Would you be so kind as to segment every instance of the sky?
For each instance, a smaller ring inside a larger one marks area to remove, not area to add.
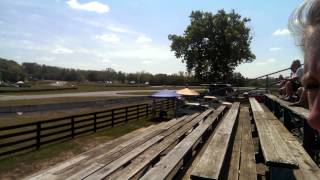
[[[186,70],[185,66],[180,59],[175,58],[174,54],[170,49],[169,34],[182,35],[190,21],[189,16],[193,10],[200,10],[215,13],[220,9],[224,9],[229,12],[233,9],[244,17],[249,17],[252,21],[247,25],[252,29],[251,33],[253,37],[251,48],[256,57],[255,62],[243,64],[237,67],[236,71],[241,73],[246,77],[254,77],[289,67],[293,59],[302,59],[302,53],[296,45],[288,29],[288,21],[291,13],[303,0],[271,0],[267,1],[261,0],[13,0],[0,0],[0,57],[14,60],[19,63],[26,62],[31,62],[62,67],[90,70],[103,70],[110,67],[118,71],[132,72],[145,71],[153,73],[164,73],[171,74]]]

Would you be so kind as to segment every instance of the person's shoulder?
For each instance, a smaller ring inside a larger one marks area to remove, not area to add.
[[[297,73],[299,71],[303,71],[305,69],[303,67],[299,67],[297,70]]]

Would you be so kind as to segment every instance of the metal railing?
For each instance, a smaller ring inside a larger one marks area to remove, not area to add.
[[[265,82],[265,86],[266,90],[268,90],[270,86],[270,85],[274,85],[278,83],[278,82],[270,84],[269,81],[269,77],[272,75],[280,73],[286,71],[290,70],[292,68],[288,67],[290,68],[287,68],[280,70],[274,72],[259,76],[255,78],[252,79],[257,80],[265,77],[266,81]],[[304,64],[301,64],[302,67]]]

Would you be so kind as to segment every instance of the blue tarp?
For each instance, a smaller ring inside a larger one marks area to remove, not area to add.
[[[170,90],[164,89],[166,90],[161,90],[151,95],[150,97],[157,98],[172,98],[179,97],[182,95],[177,94],[175,90]]]

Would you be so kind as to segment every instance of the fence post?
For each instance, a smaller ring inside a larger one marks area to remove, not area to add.
[[[113,128],[114,124],[114,110],[112,108],[111,115],[112,119],[111,120],[112,124],[111,124]]]
[[[269,78],[267,74],[266,79],[266,90],[270,89],[269,88]]]
[[[71,135],[73,139],[74,137],[74,117],[71,117]]]
[[[125,110],[125,121],[127,124],[128,120],[128,107],[126,107]]]
[[[41,122],[39,122],[41,121],[37,122],[37,134],[36,145],[37,151],[40,147],[41,143],[41,136],[40,138],[41,134]]]
[[[94,113],[94,132],[96,132],[97,128],[97,115],[98,114]]]

